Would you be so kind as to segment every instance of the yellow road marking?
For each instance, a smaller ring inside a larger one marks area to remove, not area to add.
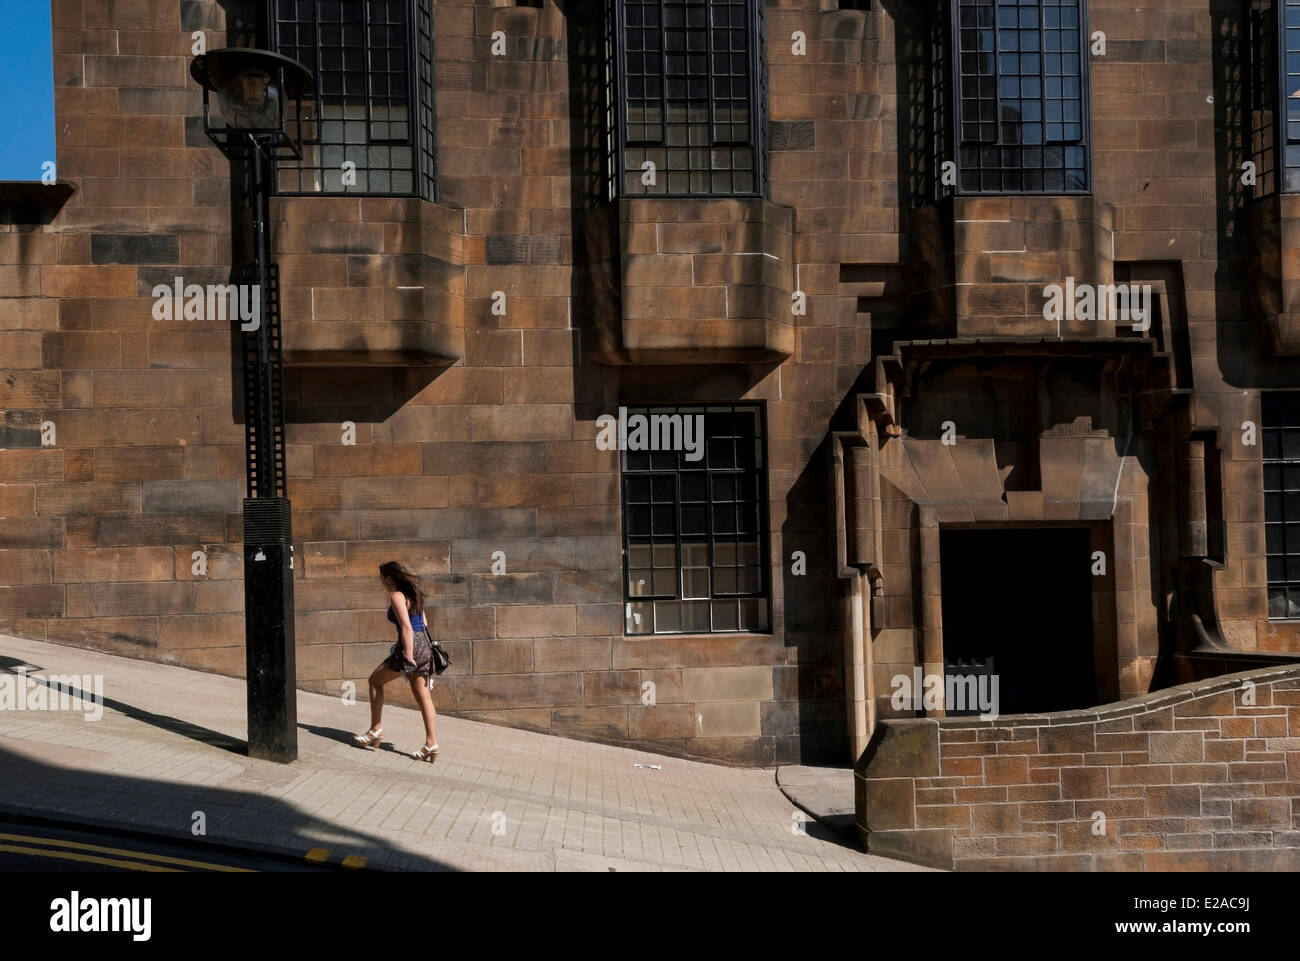
[[[90,851],[158,862],[166,864],[220,871],[250,873],[256,873],[250,869],[138,851],[37,836],[28,836],[0,833],[0,840],[5,840],[33,844],[69,848],[85,851]]]
[[[310,849],[305,856],[306,860],[316,863],[324,863],[328,857],[330,850],[323,848],[318,847]]]
[[[38,848],[27,848],[16,845],[0,845],[0,852],[4,852],[98,864],[116,867],[121,867],[137,871],[168,872],[180,872],[179,868],[106,858],[63,851],[54,851]]]
[[[346,856],[341,863],[344,868],[355,869],[363,868],[368,859],[364,856],[354,854]]]

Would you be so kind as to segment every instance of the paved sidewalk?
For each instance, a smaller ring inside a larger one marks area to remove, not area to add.
[[[441,757],[435,765],[417,763],[400,752],[423,744],[418,712],[387,706],[383,725],[398,747],[366,752],[351,745],[352,734],[368,727],[367,705],[300,691],[298,698],[300,761],[286,766],[244,757],[245,694],[244,681],[166,665],[0,635],[0,674],[28,664],[33,678],[57,674],[103,675],[104,716],[96,722],[70,711],[0,711],[0,808],[189,836],[196,812],[202,812],[210,840],[306,854],[311,849],[328,850],[330,862],[357,855],[373,867],[419,870],[589,870],[912,871],[921,867],[864,854],[830,830],[811,820],[799,834],[802,816],[782,793],[771,770],[729,768],[440,716]]]

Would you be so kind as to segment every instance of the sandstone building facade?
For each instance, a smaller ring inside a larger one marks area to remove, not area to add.
[[[906,0],[543,0],[52,0],[59,203],[7,199],[0,245],[0,630],[237,675],[243,670],[241,374],[229,319],[155,315],[155,287],[229,282],[231,205],[243,186],[203,134],[199,90],[186,71],[198,31],[210,47],[255,45],[293,55],[317,74],[303,156],[276,169],[273,240],[283,324],[289,497],[293,505],[299,684],[329,694],[365,678],[391,645],[376,565],[395,558],[420,571],[453,666],[434,691],[438,709],[482,720],[738,764],[857,760],[879,717],[918,712],[892,701],[899,675],[996,672],[1005,714],[1087,707],[1300,654],[1300,419],[1296,293],[1300,288],[1293,150],[1278,105],[1290,95],[1285,2]],[[610,450],[600,431],[619,412],[701,424],[700,450]]]

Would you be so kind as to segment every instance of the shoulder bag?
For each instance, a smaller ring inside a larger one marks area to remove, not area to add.
[[[440,675],[446,671],[450,665],[451,661],[449,656],[438,640],[433,639],[426,626],[424,631],[431,645],[433,666],[435,674]]]

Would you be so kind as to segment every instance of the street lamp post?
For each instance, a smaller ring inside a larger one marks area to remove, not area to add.
[[[284,56],[252,48],[222,48],[195,57],[190,66],[191,77],[203,87],[205,133],[230,161],[242,161],[248,168],[248,210],[232,207],[232,234],[237,250],[232,275],[241,292],[232,302],[240,303],[244,286],[255,288],[256,315],[250,319],[233,310],[240,330],[247,455],[247,496],[243,502],[248,755],[287,764],[297,758],[296,687],[291,510],[286,488],[281,343],[277,268],[270,258],[269,175],[276,158],[300,154],[302,129],[301,95],[311,89],[313,79],[306,67]],[[214,117],[209,99],[214,93],[218,110]],[[285,111],[289,100],[296,101],[290,118]],[[251,223],[245,224],[243,213],[251,214]]]

